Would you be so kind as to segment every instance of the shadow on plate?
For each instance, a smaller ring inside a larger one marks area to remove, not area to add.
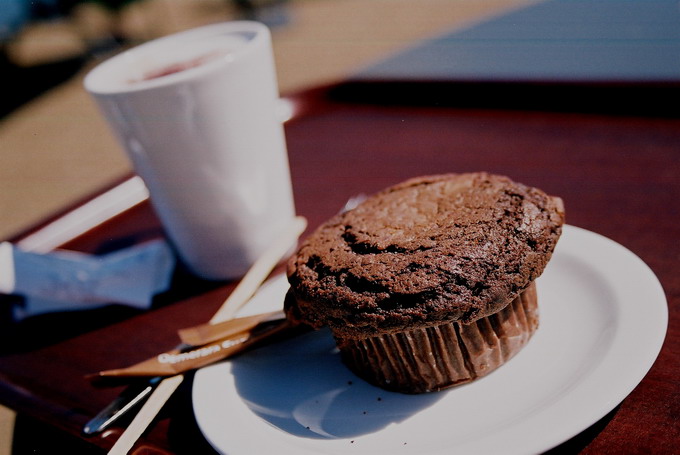
[[[371,385],[354,375],[342,362],[334,341],[328,330],[309,333],[289,341],[257,350],[232,361],[232,371],[237,392],[253,412],[277,428],[296,436],[320,439],[330,439],[354,437],[375,432],[391,424],[403,421],[441,399],[446,392],[412,395],[389,392]]]

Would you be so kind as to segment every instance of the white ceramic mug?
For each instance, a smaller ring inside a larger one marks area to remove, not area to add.
[[[295,215],[288,162],[269,30],[258,22],[236,21],[207,26],[179,33],[143,44],[113,57],[94,68],[85,78],[85,89],[93,95],[150,192],[152,204],[181,259],[196,274],[207,279],[227,279],[241,276]]]

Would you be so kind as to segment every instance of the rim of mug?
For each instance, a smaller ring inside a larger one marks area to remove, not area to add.
[[[266,25],[255,21],[231,21],[207,25],[182,31],[154,39],[131,48],[113,56],[98,64],[86,74],[83,82],[86,90],[93,94],[99,95],[129,93],[142,91],[169,86],[213,72],[218,69],[231,64],[243,54],[247,53],[264,40],[270,39],[270,32]],[[118,71],[116,67],[125,67],[132,61],[160,47],[166,48],[176,42],[183,42],[223,34],[240,34],[246,38],[244,43],[237,46],[229,52],[229,58],[217,58],[195,66],[177,72],[146,80],[136,80],[129,83],[124,81],[110,82],[110,70]]]

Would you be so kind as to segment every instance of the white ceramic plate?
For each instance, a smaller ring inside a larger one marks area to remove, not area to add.
[[[230,454],[274,453],[281,454],[340,454],[539,453],[557,445],[592,425],[620,403],[644,377],[659,353],[666,331],[668,314],[665,296],[656,276],[637,256],[613,241],[583,229],[567,226],[547,269],[537,282],[541,315],[540,328],[526,347],[511,361],[488,376],[470,384],[432,394],[408,395],[387,392],[358,379],[342,365],[329,332],[321,331],[257,350],[231,361],[198,370],[193,387],[193,405],[199,428],[217,451]],[[287,284],[279,277],[264,288],[247,308],[248,313],[279,309]]]

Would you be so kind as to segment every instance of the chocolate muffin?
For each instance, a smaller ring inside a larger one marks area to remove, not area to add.
[[[439,175],[415,178],[386,189],[370,197],[354,209],[337,215],[322,225],[302,243],[296,255],[289,260],[287,272],[291,287],[284,307],[289,318],[316,327],[329,326],[345,363],[357,374],[370,382],[386,389],[409,393],[434,391],[470,381],[487,374],[506,362],[524,346],[538,326],[537,300],[534,281],[543,272],[561,233],[564,217],[562,201],[539,190],[514,182],[507,177],[481,173]]]

